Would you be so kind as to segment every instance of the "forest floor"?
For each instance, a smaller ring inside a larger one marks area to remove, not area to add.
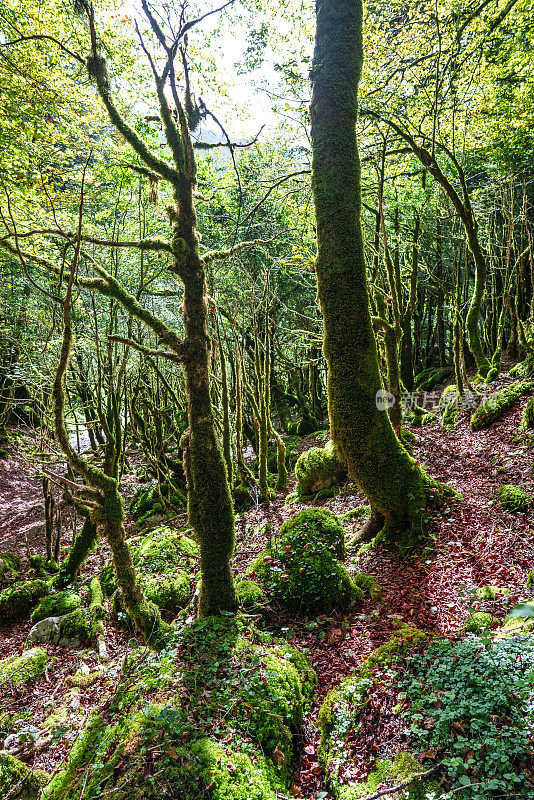
[[[534,565],[533,509],[512,516],[494,504],[495,491],[502,484],[514,484],[531,493],[534,486],[534,450],[527,447],[529,435],[520,433],[519,423],[526,396],[513,410],[487,430],[471,433],[468,414],[460,411],[460,423],[448,432],[438,425],[417,429],[412,452],[432,477],[454,488],[459,494],[430,515],[431,546],[414,558],[402,558],[380,549],[361,556],[348,556],[348,567],[374,575],[383,590],[383,602],[316,617],[290,615],[272,607],[266,617],[268,628],[308,654],[319,680],[316,699],[305,721],[300,759],[290,792],[296,797],[313,798],[327,796],[317,756],[319,735],[316,723],[317,710],[327,691],[354,672],[364,657],[391,636],[399,616],[422,629],[454,637],[461,629],[468,611],[489,609],[499,618],[525,594],[525,578]],[[33,552],[44,552],[44,535],[41,515],[42,483],[27,460],[30,432],[11,440],[9,459],[0,462],[0,510],[1,550],[16,552],[25,560],[26,540]],[[47,645],[48,654],[58,659],[42,678],[20,687],[16,695],[6,686],[0,686],[0,707],[20,716],[37,729],[53,707],[60,705],[68,687],[64,680],[84,663],[96,666],[96,656],[90,651],[77,651]],[[238,517],[235,573],[242,573],[266,544],[268,523],[274,535],[283,520],[304,506],[297,502],[287,505],[280,495],[268,505],[258,505]],[[388,700],[371,707],[366,711],[364,727],[357,742],[356,762],[363,764],[380,749],[387,752],[403,735],[392,715],[387,714]],[[111,659],[109,672],[81,694],[78,712],[81,721],[118,680],[120,659],[130,646],[130,638],[115,620],[106,621],[106,639]],[[78,731],[72,729],[35,756],[34,765],[51,772],[63,761]],[[0,658],[22,651],[31,623],[26,621],[0,628]],[[340,514],[364,503],[364,498],[349,484],[333,497],[318,504]],[[489,584],[506,587],[512,591],[503,601],[473,601],[476,588]],[[85,577],[92,576],[108,557],[104,546],[86,564]],[[503,374],[492,390],[512,380]],[[320,436],[306,440],[306,446],[324,442]],[[126,491],[133,494],[133,479],[128,476]],[[345,526],[349,536],[357,522]],[[71,544],[66,534],[63,546]]]

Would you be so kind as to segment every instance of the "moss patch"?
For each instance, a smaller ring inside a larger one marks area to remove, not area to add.
[[[498,488],[496,495],[497,504],[503,509],[513,513],[522,512],[526,511],[532,500],[532,497],[513,485],[505,485]]]
[[[38,605],[31,614],[31,621],[34,623],[51,616],[63,616],[75,610],[81,606],[81,598],[78,594],[65,591],[56,594],[47,596],[41,599]]]
[[[46,651],[42,648],[33,648],[24,652],[19,656],[14,655],[0,661],[0,684],[8,682],[15,687],[44,673],[48,659]]]
[[[284,522],[273,545],[265,550],[253,564],[252,569],[263,586],[278,600],[288,607],[298,610],[310,609],[323,610],[346,606],[354,599],[363,600],[362,592],[355,586],[341,561],[344,556],[345,548],[343,529],[338,519],[332,512],[325,509],[305,509]]]
[[[32,580],[8,587],[0,593],[0,621],[7,621],[22,618],[28,615],[31,610],[49,591],[49,584],[42,580]]]
[[[243,579],[236,582],[235,587],[239,605],[245,608],[248,608],[260,605],[266,603],[266,596],[264,591],[260,585],[254,581]]]
[[[124,670],[124,678],[106,710],[106,720],[94,712],[72,749],[65,769],[56,776],[43,795],[43,800],[75,800],[84,786],[84,800],[95,800],[105,792],[117,800],[166,800],[171,797],[199,800],[275,800],[277,793],[287,794],[293,748],[292,733],[298,730],[316,678],[303,656],[240,619],[205,618],[177,632],[169,647],[156,654],[142,649],[132,655]]]
[[[484,612],[474,612],[469,614],[466,620],[465,626],[465,630],[472,633],[479,634],[493,627],[494,618],[490,613]]]
[[[27,765],[7,752],[2,750],[0,753],[0,796],[4,798],[9,797],[13,800],[38,800],[42,788],[50,781],[50,776],[41,769],[30,770]],[[19,786],[18,790],[14,792],[15,786]]]
[[[499,419],[512,408],[519,398],[532,390],[534,383],[530,380],[523,380],[515,383],[496,392],[491,394],[488,399],[475,410],[471,417],[470,424],[471,430],[477,431],[490,426],[495,421]]]
[[[333,442],[329,441],[324,448],[311,448],[300,455],[295,467],[295,473],[297,480],[297,495],[303,498],[317,495],[327,491],[343,482],[347,475],[347,468],[341,459]]]
[[[0,553],[0,579],[8,577],[15,578],[17,577],[21,566],[21,559],[17,556],[11,553]]]
[[[196,571],[199,554],[199,548],[195,541],[180,531],[166,526],[161,526],[140,537],[134,538],[131,548],[133,562],[137,570],[138,581],[147,599],[159,607],[172,612],[176,612],[185,606],[189,600],[192,590],[191,573]],[[116,587],[113,565],[110,561],[100,573],[100,580],[103,588],[107,595],[112,594]],[[119,592],[114,601],[115,610],[122,610],[123,604]]]

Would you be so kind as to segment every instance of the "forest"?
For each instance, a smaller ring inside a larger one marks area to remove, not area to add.
[[[529,0],[6,0],[0,4],[0,800],[534,800],[534,7]]]

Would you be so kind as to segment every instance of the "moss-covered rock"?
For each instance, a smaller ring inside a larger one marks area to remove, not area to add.
[[[43,580],[35,579],[37,580],[26,581],[9,587],[3,590],[0,594],[0,621],[7,621],[26,617],[41,598],[48,594],[49,588],[49,584]]]
[[[91,716],[71,750],[65,769],[56,775],[43,794],[42,800],[79,800],[82,785],[84,800],[95,800],[105,792],[117,800],[166,800],[172,797],[194,800],[275,800],[277,793],[287,794],[293,748],[292,734],[298,730],[315,681],[313,672],[302,655],[239,619],[205,618],[176,634],[171,649],[147,656],[144,650],[132,655],[124,671],[125,680],[120,684],[106,708],[105,718],[96,710]]]
[[[484,632],[492,628],[495,620],[495,623],[497,621],[490,613],[484,612],[473,612],[466,617],[465,630],[472,633],[479,634]]]
[[[326,771],[328,782],[337,798],[345,800],[367,796],[375,791],[379,783],[395,777],[401,782],[400,775],[404,774],[407,780],[423,771],[419,763],[417,771],[412,771],[414,759],[406,753],[399,754],[393,759],[378,761],[366,782],[359,782],[351,777],[351,749],[348,745],[349,740],[358,730],[360,717],[368,698],[368,692],[373,685],[373,674],[376,667],[390,666],[400,660],[414,647],[428,642],[429,635],[413,627],[403,627],[392,636],[390,640],[370,654],[356,674],[345,679],[327,694],[319,713],[319,724],[321,732],[321,744],[319,750],[319,758]]]
[[[131,546],[132,558],[137,571],[138,581],[147,599],[162,609],[175,612],[187,605],[192,592],[191,573],[196,572],[199,554],[199,548],[195,541],[180,531],[166,526],[161,526],[133,540]],[[117,590],[113,566],[110,561],[100,573],[100,581],[105,592],[108,596]],[[119,590],[114,597],[114,607],[117,612],[124,609]]]
[[[0,661],[0,685],[8,682],[15,687],[44,673],[48,659],[46,651],[42,648],[34,648],[25,651],[20,655],[12,655]]]
[[[264,591],[260,585],[257,582],[245,579],[236,581],[235,587],[239,604],[241,607],[248,608],[264,604],[266,603],[266,596]]]
[[[480,405],[473,413],[470,420],[470,426],[472,431],[477,431],[490,426],[495,421],[499,419],[513,407],[520,397],[526,394],[532,390],[534,383],[530,380],[524,380],[512,384],[490,395],[485,402]]]
[[[477,588],[477,597],[482,598],[480,599],[494,600],[500,597],[503,597],[510,594],[510,589],[503,587],[489,585]]]
[[[360,573],[352,576],[353,584],[358,587],[375,602],[380,600],[382,596],[382,591],[375,577],[366,573]]]
[[[59,637],[58,644],[74,648],[80,647],[90,641],[93,637],[93,628],[91,616],[87,609],[78,608],[78,609],[62,617],[59,623]]]
[[[525,583],[526,588],[531,590],[534,589],[534,570],[532,570],[528,575],[526,581],[526,585]]]
[[[12,800],[38,800],[42,789],[50,780],[50,776],[41,769],[31,769],[21,761],[2,749],[0,755],[0,797]]]
[[[414,377],[414,387],[420,391],[424,391],[428,392],[432,391],[440,384],[448,378],[452,372],[451,368],[427,368]]]
[[[312,609],[321,610],[347,606],[353,599],[363,600],[362,592],[353,583],[341,560],[345,555],[344,533],[338,518],[330,511],[325,509],[305,509],[286,520],[280,528],[279,535],[271,547],[266,549],[253,564],[252,570],[263,586],[278,600],[289,607],[298,610]]]
[[[521,424],[522,429],[534,429],[534,397],[530,397],[523,410]]]
[[[63,616],[75,610],[80,607],[82,603],[81,598],[78,594],[66,591],[62,591],[52,595],[48,595],[41,599],[38,605],[31,614],[31,621],[34,623],[51,616]]]
[[[17,555],[10,553],[0,553],[0,579],[8,577],[13,578],[17,578],[21,565],[21,560]]]
[[[333,442],[329,441],[324,448],[311,448],[300,455],[296,463],[295,470],[297,481],[297,493],[302,498],[319,495],[342,483],[347,475],[347,467],[341,459]]]
[[[513,485],[505,485],[498,488],[496,495],[497,504],[503,509],[513,513],[522,512],[526,511],[532,500],[532,497]]]
[[[141,522],[152,514],[164,512],[166,504],[178,509],[187,506],[187,496],[180,487],[172,483],[168,483],[162,484],[158,487],[157,483],[153,483],[150,487],[143,487],[139,489],[130,503],[130,510],[134,519]]]

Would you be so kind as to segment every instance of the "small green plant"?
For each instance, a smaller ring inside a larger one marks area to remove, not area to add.
[[[432,641],[423,656],[411,657],[408,661],[408,676],[399,684],[410,704],[403,714],[409,721],[411,735],[418,748],[440,752],[442,765],[447,769],[450,791],[457,800],[488,800],[495,797],[534,798],[534,790],[525,773],[527,755],[531,748],[529,740],[533,721],[532,712],[534,697],[534,672],[530,667],[534,653],[534,642],[531,637],[517,636],[492,643],[489,637],[473,637],[457,644],[444,639]]]

